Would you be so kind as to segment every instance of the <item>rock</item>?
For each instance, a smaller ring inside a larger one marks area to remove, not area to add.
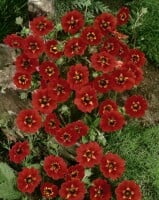
[[[4,44],[0,44],[0,70],[1,70],[5,67],[12,64],[13,62],[14,57],[13,53],[14,54],[12,49],[8,46]]]
[[[34,17],[42,15],[51,17],[52,19],[54,15],[54,0],[28,0],[28,5],[29,17],[31,21]]]
[[[14,84],[13,83],[12,78],[15,72],[15,66],[13,65],[16,58],[15,50],[11,48],[6,45],[2,44],[0,44],[0,86],[1,92],[5,90],[7,88],[9,88],[16,89]]]

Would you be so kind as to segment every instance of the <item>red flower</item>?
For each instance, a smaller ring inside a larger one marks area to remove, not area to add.
[[[115,192],[117,199],[118,200],[140,200],[142,199],[142,195],[139,185],[138,185],[132,180],[126,180],[122,182],[121,182],[116,189]]]
[[[51,90],[52,95],[53,93],[54,99],[58,102],[63,102],[67,101],[70,96],[71,92],[71,90],[69,86],[69,85],[65,79],[59,78],[60,79],[56,79],[49,83],[49,87]]]
[[[45,89],[39,89],[35,91],[34,92],[32,95],[32,104],[34,108],[35,109],[43,113],[48,114],[46,113],[51,113],[55,108],[56,110],[57,104],[57,102],[52,98],[54,97],[51,90],[47,88]]]
[[[71,126],[67,126],[58,130],[56,136],[56,140],[61,144],[65,146],[70,146],[74,145],[77,141],[78,140],[78,136],[75,131],[71,128],[69,127]]]
[[[36,68],[39,64],[37,59],[31,58],[30,58],[24,54],[19,55],[21,56],[16,57],[16,61],[15,63],[17,71],[21,71],[25,72],[29,74],[31,74],[36,71]]]
[[[55,113],[52,113],[48,114],[44,122],[44,128],[46,132],[53,136],[55,136],[57,131],[60,127],[60,122],[57,117]]]
[[[138,67],[142,67],[146,62],[145,54],[141,51],[138,49],[130,49],[128,55],[127,53],[126,62],[130,62]]]
[[[67,75],[67,81],[69,84],[71,89],[77,90],[81,88],[82,86],[86,85],[89,81],[89,71],[87,67],[80,64],[76,64],[76,65],[70,67],[68,72]]]
[[[66,181],[76,179],[82,180],[82,179],[84,176],[84,167],[81,165],[77,164],[69,167],[66,175],[65,178]]]
[[[44,51],[44,44],[42,39],[36,36],[33,36],[31,35],[29,36],[24,39],[24,43],[23,47],[24,53],[25,54],[30,58],[38,58],[40,54]]]
[[[30,22],[30,29],[32,30],[33,34],[40,36],[42,36],[48,34],[54,27],[54,25],[52,21],[47,19],[47,18],[43,16],[39,16],[35,18]]]
[[[111,88],[110,87],[110,76],[108,74],[104,74],[100,76],[97,76],[93,81],[93,86],[96,90],[96,91],[100,93],[104,93],[108,92]]]
[[[104,43],[101,49],[100,50],[100,51],[104,51],[114,56],[117,55],[117,54],[119,50],[119,39],[118,39],[114,37],[111,37],[107,39]]]
[[[125,170],[125,160],[124,160],[120,157],[118,156],[120,155],[109,153],[108,153],[102,157],[100,165],[100,170],[106,178],[112,178],[110,179],[114,180],[121,177]]]
[[[99,29],[103,35],[107,35],[108,33],[113,32],[116,28],[116,19],[112,14],[108,13],[103,13],[98,16],[96,18],[94,22],[94,24],[98,29],[99,27]]]
[[[53,179],[57,180],[63,178],[67,171],[67,166],[64,160],[62,160],[64,159],[58,156],[50,155],[46,157],[45,156],[44,162],[44,166],[43,166],[45,171],[49,177],[51,177]]]
[[[23,141],[25,142],[17,142],[13,145],[9,151],[9,155],[10,161],[11,161],[15,163],[20,163],[24,160],[26,156],[30,154],[30,151],[28,141]]]
[[[67,181],[61,184],[61,187],[59,191],[59,194],[62,199],[73,200],[83,200],[84,198],[85,192],[86,192],[85,188],[84,183],[77,179],[72,179],[74,180]]]
[[[87,46],[86,45],[82,38],[72,38],[68,40],[67,41],[64,48],[64,55],[68,57],[69,58],[70,58],[76,55],[83,55],[85,51]]]
[[[29,168],[25,167],[22,171],[18,173],[17,184],[18,189],[22,192],[25,193],[33,193],[35,189],[39,184],[41,180],[41,176],[39,175],[39,171],[33,167]]]
[[[80,164],[81,165],[85,167],[93,167],[95,165],[99,164],[101,160],[102,156],[102,149],[97,142],[88,142],[90,143],[82,144],[76,149],[77,156],[76,159]]]
[[[22,131],[29,133],[34,133],[38,131],[42,124],[42,120],[41,117],[37,111],[29,109],[25,109],[27,110],[21,110],[18,115],[16,119],[16,123],[18,128]]]
[[[46,42],[45,45],[45,50],[47,55],[51,58],[57,59],[61,57],[63,53],[64,52],[59,51],[58,48],[58,42],[55,40],[50,40]]]
[[[93,184],[90,188],[90,199],[93,200],[110,200],[111,198],[111,188],[109,184],[108,185],[107,181],[100,178],[96,179],[95,179],[92,184]]]
[[[82,88],[76,93],[76,98],[74,99],[74,103],[78,108],[80,110],[83,112],[89,112],[89,113],[98,106],[98,102],[95,89],[90,86],[86,86]]]
[[[126,60],[127,58],[128,53],[129,55],[129,49],[128,45],[123,42],[119,40],[119,46],[118,57],[122,59],[122,60]]]
[[[72,11],[70,11],[65,14],[62,18],[61,25],[62,23],[62,27],[64,31],[70,33],[70,34],[74,34],[76,33],[83,27],[84,23],[84,18],[82,14],[83,13],[78,12],[80,11],[74,10]]]
[[[106,100],[100,103],[99,108],[99,115],[102,116],[105,112],[116,111],[118,110],[118,106],[117,106],[116,102],[110,99],[106,99]]]
[[[119,32],[116,30],[114,30],[111,34],[112,36],[120,40],[127,39],[128,37],[129,36],[124,34],[120,32]]]
[[[56,65],[52,62],[48,61],[44,61],[40,66],[40,70],[39,72],[43,79],[47,81],[48,80],[57,79],[59,75],[59,71]]]
[[[123,70],[125,68],[126,69],[131,72],[132,72],[134,81],[135,83],[133,84],[138,85],[139,85],[143,79],[144,78],[143,75],[143,71],[140,67],[136,67],[135,65],[130,62],[126,62],[128,63],[124,63],[122,66]]]
[[[119,130],[124,126],[125,122],[123,115],[122,115],[117,111],[109,111],[111,112],[106,112],[101,116],[100,125],[101,129],[106,132],[113,132]]]
[[[67,125],[70,126],[71,130],[72,128],[74,132],[75,130],[76,135],[77,133],[78,138],[79,138],[86,135],[88,132],[89,128],[83,121],[80,120],[73,122]]]
[[[14,74],[13,79],[13,81],[17,88],[24,90],[28,89],[30,87],[31,83],[31,75],[26,72],[22,71],[18,71]]]
[[[51,199],[55,198],[58,194],[58,187],[55,185],[49,182],[45,182],[41,185],[40,189],[42,196],[47,199]]]
[[[133,78],[133,73],[129,71],[124,69],[125,70],[121,69],[117,69],[117,70],[112,72],[111,77],[111,88],[116,91],[119,92],[125,92],[123,91],[129,90],[133,88],[135,82]]]
[[[84,28],[81,34],[81,38],[83,39],[86,44],[91,45],[98,45],[100,42],[102,38],[102,36],[98,28],[97,28],[93,26],[89,26],[85,28]]]
[[[103,51],[104,52],[96,53],[92,54],[91,58],[91,62],[94,69],[98,71],[102,71],[103,73],[107,73],[113,71],[116,64],[115,58],[110,54]]]
[[[130,16],[130,12],[128,8],[126,7],[121,7],[117,14],[117,25],[120,25],[118,26],[126,24],[128,21]]]
[[[8,35],[4,38],[3,42],[13,48],[22,48],[23,46],[23,38],[22,37],[15,34],[12,34]]]
[[[125,103],[125,109],[126,113],[132,117],[138,118],[144,116],[145,112],[147,108],[148,107],[147,102],[144,98],[143,96],[138,95],[134,95],[128,98],[127,99]]]

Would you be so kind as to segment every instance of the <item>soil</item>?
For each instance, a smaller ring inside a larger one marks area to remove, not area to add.
[[[144,124],[147,125],[152,125],[159,124],[159,68],[158,68],[153,65],[150,64],[144,67],[144,79],[142,83],[139,87],[138,89],[138,93],[142,94],[148,101],[149,108],[148,109],[143,119]]]

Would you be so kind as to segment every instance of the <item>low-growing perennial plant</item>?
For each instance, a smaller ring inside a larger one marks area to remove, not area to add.
[[[15,62],[16,70],[13,81],[18,89],[26,91],[31,91],[31,104],[32,108],[26,108],[18,113],[16,119],[16,126],[24,134],[25,138],[41,133],[48,136],[49,140],[67,149],[73,147],[72,161],[68,160],[58,154],[52,154],[46,155],[42,158],[38,169],[28,162],[17,175],[17,189],[23,193],[33,195],[38,188],[40,192],[39,198],[52,199],[60,198],[67,200],[81,200],[86,199],[97,200],[109,200],[114,194],[117,200],[140,200],[142,195],[139,185],[133,180],[119,180],[125,171],[126,161],[117,154],[104,151],[104,146],[98,142],[98,137],[93,140],[97,141],[89,141],[87,136],[93,132],[91,130],[96,131],[104,136],[120,130],[129,122],[129,117],[135,118],[139,118],[143,116],[147,107],[147,101],[140,95],[128,96],[127,91],[132,89],[140,84],[143,79],[143,66],[146,61],[144,53],[137,49],[130,49],[126,43],[127,36],[118,32],[118,28],[129,21],[129,9],[123,6],[115,16],[110,13],[105,12],[96,17],[93,22],[88,24],[82,13],[76,10],[65,13],[61,20],[61,29],[57,32],[57,25],[52,21],[43,16],[37,17],[30,22],[30,30],[26,36],[21,36],[17,34],[8,35],[3,41],[10,46],[16,49],[18,54]],[[10,161],[20,165],[31,153],[30,140],[26,140],[13,144],[9,151]],[[86,181],[86,172],[89,168],[98,170],[98,173],[93,175],[94,179]],[[94,128],[86,118],[97,120]],[[115,189],[110,185],[115,180],[119,182]],[[124,103],[122,96],[127,97]],[[45,151],[46,147],[38,150]],[[62,112],[67,114],[62,116]]]

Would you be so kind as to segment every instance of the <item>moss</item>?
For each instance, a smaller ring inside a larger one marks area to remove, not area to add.
[[[115,133],[107,136],[107,143],[105,149],[106,152],[111,151],[114,153],[118,153],[122,158],[126,160],[126,171],[124,175],[121,180],[127,179],[132,180],[132,179],[141,186],[141,188],[143,195],[143,200],[158,199],[159,195],[159,162],[158,158],[159,150],[159,126],[152,127],[148,128],[143,128],[138,124],[134,123],[127,126],[120,132]]]

